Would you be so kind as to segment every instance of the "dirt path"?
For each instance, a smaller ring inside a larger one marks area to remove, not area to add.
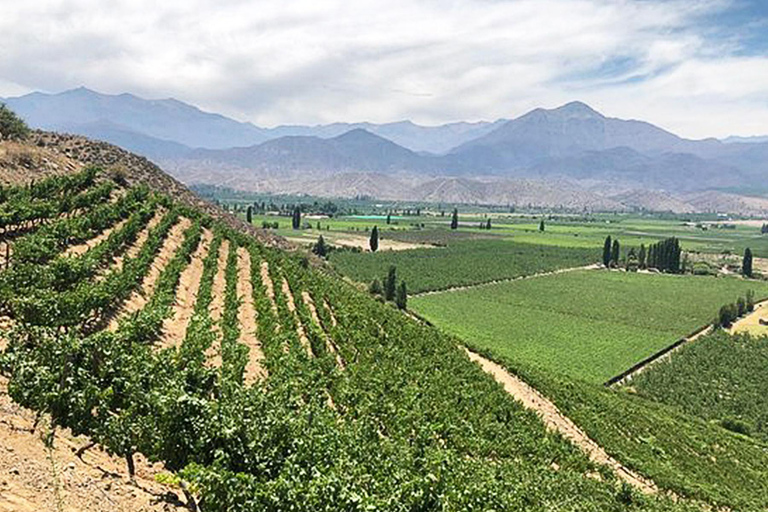
[[[210,230],[204,229],[198,246],[191,258],[190,264],[181,272],[177,288],[172,315],[164,320],[161,338],[157,345],[159,348],[178,347],[184,340],[189,323],[193,315],[204,267],[204,259],[208,252],[213,235]]]
[[[331,321],[333,327],[336,327],[338,324],[336,317],[332,308],[328,302],[324,300],[324,306],[328,312],[330,317]]]
[[[159,208],[144,228],[139,232],[134,241],[126,250],[122,255],[117,256],[114,260],[113,270],[121,270],[125,259],[131,259],[136,257],[141,250],[149,236],[149,234],[161,221],[166,212],[164,208]]]
[[[98,245],[107,239],[113,231],[119,230],[128,221],[125,219],[120,221],[111,227],[105,230],[95,237],[88,240],[82,244],[74,245],[66,249],[63,253],[64,256],[75,257],[80,256],[92,248]]]
[[[548,276],[583,270],[595,270],[603,267],[599,264],[592,264],[584,266],[565,268],[546,272],[538,273],[526,276],[520,276],[512,278],[496,280],[469,285],[452,287],[440,290],[429,291],[411,294],[412,297],[425,296],[446,293],[455,292],[499,284]]]
[[[214,331],[216,335],[212,344],[205,352],[207,364],[212,367],[218,368],[222,365],[221,348],[221,340],[222,332],[218,325],[224,311],[226,284],[226,269],[228,256],[230,248],[230,244],[228,240],[224,239],[220,245],[217,263],[217,271],[214,277],[213,283],[211,291],[212,298],[209,309],[210,318],[214,323]]]
[[[312,359],[313,354],[310,343],[300,319],[297,314],[295,300],[287,280],[283,277],[282,284],[282,292],[286,299],[288,310],[295,316],[296,322],[296,330],[301,344],[307,352],[307,355]]]
[[[262,261],[260,268],[260,273],[262,282],[266,290],[267,295],[271,303],[273,312],[277,315],[277,307],[275,299],[274,285],[271,278],[269,274],[269,266],[267,261]]]
[[[302,291],[302,299],[309,309],[311,317],[313,321],[323,333],[326,341],[326,349],[335,356],[337,365],[340,369],[344,370],[346,366],[337,349],[336,345],[328,334],[324,331],[322,323],[320,319],[314,302],[308,291]]]
[[[124,459],[110,456],[97,446],[87,450],[81,459],[74,454],[77,449],[87,444],[85,437],[75,437],[66,429],[57,429],[52,449],[46,448],[40,435],[48,427],[39,427],[37,433],[30,432],[36,416],[33,412],[14,403],[6,393],[6,380],[0,378],[0,467],[2,474],[0,481],[0,512],[31,512],[63,510],[67,512],[164,512],[188,510],[178,498],[182,494],[177,490],[157,483],[154,476],[164,472],[161,464],[150,464],[142,456],[136,455],[136,485],[130,484]],[[159,499],[164,495],[177,498],[171,501]]]
[[[253,299],[253,289],[251,279],[251,260],[250,255],[246,248],[240,246],[237,250],[238,260],[238,272],[237,293],[242,302],[238,312],[238,319],[240,326],[240,335],[239,342],[249,348],[249,354],[244,373],[244,384],[249,385],[261,378],[266,377],[266,370],[261,366],[264,356],[261,346],[256,336],[257,327],[256,320],[256,312]]]
[[[6,268],[8,260],[12,257],[12,245],[10,241],[0,241],[0,269]]]
[[[153,294],[156,283],[161,273],[183,243],[184,239],[184,233],[192,224],[188,218],[181,218],[170,230],[162,245],[147,274],[144,278],[139,290],[134,291],[122,306],[120,312],[112,318],[107,329],[114,331],[118,328],[120,318],[140,310],[145,306]]]
[[[609,455],[571,420],[559,411],[555,405],[536,390],[520,379],[514,376],[499,365],[465,348],[464,349],[470,360],[479,364],[483,370],[492,375],[496,381],[502,384],[506,392],[510,394],[524,406],[537,412],[548,429],[558,432],[580,449],[595,463],[609,466],[619,478],[645,493],[650,494],[658,492],[656,485],[651,481],[630,470]]]

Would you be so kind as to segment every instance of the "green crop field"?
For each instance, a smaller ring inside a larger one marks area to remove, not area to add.
[[[717,421],[727,428],[768,440],[768,337],[730,336],[720,331],[684,347],[670,357],[636,376],[629,384],[642,395],[660,402],[672,405],[687,413],[709,420]]]
[[[369,282],[375,278],[383,278],[392,264],[397,268],[399,279],[405,280],[410,291],[414,293],[517,277],[564,268],[587,265],[598,262],[600,255],[596,249],[540,246],[516,243],[505,239],[466,239],[449,242],[448,247],[374,253],[342,253],[332,254],[331,261],[340,271],[358,281]]]
[[[489,348],[503,355],[563,374],[594,382],[603,382],[644,358],[712,320],[722,304],[734,301],[751,289],[759,298],[768,294],[768,283],[726,278],[642,274],[600,271],[578,271],[563,274],[497,284],[460,291],[410,298],[410,306],[433,323],[479,346]]]

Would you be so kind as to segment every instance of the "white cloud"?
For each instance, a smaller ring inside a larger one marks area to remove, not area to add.
[[[83,85],[106,92],[131,92],[150,97],[175,97],[214,111],[263,124],[372,120],[381,122],[408,118],[428,123],[465,119],[512,117],[538,105],[551,106],[574,99],[585,99],[612,116],[645,118],[692,137],[768,131],[767,58],[731,57],[696,28],[699,17],[728,7],[727,0],[696,1],[580,0],[288,0],[205,0],[169,1],[127,0],[107,2],[84,0],[23,2],[0,0],[0,94],[16,94],[24,90],[58,90]]]

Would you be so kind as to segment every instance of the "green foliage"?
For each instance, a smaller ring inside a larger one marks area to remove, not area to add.
[[[375,279],[370,282],[368,290],[371,295],[376,295],[380,296],[383,295],[383,288],[379,279]]]
[[[407,309],[407,289],[405,281],[402,281],[397,289],[397,291],[395,299],[395,303],[399,309],[403,310]]]
[[[31,133],[25,122],[4,104],[0,103],[0,140],[12,140],[25,139]]]
[[[500,362],[555,402],[556,406],[609,453],[653,481],[662,488],[671,490],[680,496],[693,498],[721,507],[743,510],[758,511],[768,509],[768,454],[765,443],[733,434],[717,425],[683,413],[675,407],[660,403],[624,390],[607,389],[601,385],[561,377],[535,369],[528,365],[493,353],[485,354]],[[685,400],[689,390],[704,399],[717,384],[705,386],[700,392],[695,388],[702,382],[711,383],[709,373],[699,377],[689,372],[690,387],[674,389],[674,382],[665,382],[663,394]],[[631,382],[634,387],[646,373],[642,372]],[[687,346],[683,350],[698,347],[698,342]],[[764,404],[764,395],[756,404]]]
[[[295,510],[582,510],[684,510],[688,507],[661,497],[642,498],[621,487],[607,469],[599,468],[561,436],[546,431],[537,415],[524,409],[456,347],[456,341],[310,266],[299,256],[267,248],[251,238],[160,197],[168,211],[150,231],[135,257],[125,258],[125,250],[152,216],[155,198],[131,193],[107,207],[83,203],[70,217],[92,220],[60,223],[61,214],[51,213],[52,222],[36,227],[55,250],[28,255],[25,272],[9,269],[21,286],[14,297],[0,296],[0,307],[14,317],[16,327],[4,335],[8,343],[0,361],[13,400],[51,416],[53,423],[89,437],[130,462],[137,451],[174,472],[199,495],[202,509],[210,511]],[[194,312],[181,347],[156,346],[163,322],[169,318],[179,278],[199,244],[203,228],[213,229],[213,239],[205,259]],[[192,221],[178,249],[164,265],[143,309],[121,320],[115,333],[102,328],[147,275],[171,229],[182,215]],[[242,301],[252,299],[257,313],[257,337],[266,357],[261,362],[270,376],[248,387],[243,384],[243,368],[250,354],[240,342],[239,312]],[[209,314],[223,239],[230,245],[225,268],[224,310],[218,326]],[[66,258],[57,253],[74,239],[91,237],[119,220],[126,222],[84,255]],[[253,297],[238,297],[238,247],[249,255]],[[725,494],[725,504],[742,505],[741,485]],[[221,344],[221,366],[211,365],[209,350],[217,339]],[[275,294],[271,299],[261,278],[262,263],[266,263]],[[755,454],[747,448],[741,464],[751,470],[755,465]],[[296,331],[306,334],[312,353],[310,358]],[[310,297],[316,309],[317,321],[304,299]],[[600,472],[601,480],[585,478],[585,474]],[[26,205],[38,200],[27,193]],[[119,268],[111,260],[124,256]],[[42,277],[24,282],[24,275]],[[732,445],[717,439],[731,453]]]
[[[682,251],[679,240],[673,237],[665,239],[651,246],[647,263],[648,267],[654,268],[664,272],[677,273],[681,272],[681,255]]]
[[[328,253],[328,248],[322,235],[320,235],[317,241],[312,248],[312,252],[318,256],[322,257],[326,257]]]
[[[451,219],[450,228],[452,230],[456,230],[458,227],[459,222],[458,215],[458,209],[454,208]]]
[[[390,266],[388,270],[387,275],[384,281],[384,296],[385,300],[390,301],[395,300],[396,290],[396,282],[397,278],[395,266]]]
[[[378,227],[375,225],[371,231],[369,242],[369,245],[371,252],[377,252],[379,245],[379,234]]]
[[[331,255],[330,260],[342,273],[359,282],[367,282],[386,273],[389,266],[396,265],[400,277],[408,282],[411,294],[518,277],[570,267],[583,266],[598,261],[599,252],[594,249],[542,246],[495,239],[479,239],[475,240],[457,240],[449,242],[448,247],[394,251],[385,251],[374,254],[366,253],[339,252]]]
[[[753,277],[753,257],[752,252],[750,248],[746,248],[744,254],[742,264],[742,274],[746,277]]]
[[[674,406],[686,413],[706,419],[720,422],[725,428],[748,435],[752,434],[768,442],[768,395],[765,391],[768,384],[768,338],[756,338],[745,335],[731,336],[721,331],[682,348],[671,357],[637,376],[631,383],[639,393],[651,399]]]
[[[604,267],[609,267],[611,263],[612,257],[611,259],[612,249],[612,239],[610,235],[608,235],[605,240],[603,248],[602,259]]]
[[[763,296],[768,295],[768,284],[757,287],[757,283],[736,279],[613,272],[578,271],[486,286],[449,293],[410,297],[409,307],[435,324],[462,338],[491,349],[502,355],[535,365],[554,373],[563,374],[597,383],[601,383],[629,368],[637,362],[712,321],[713,312],[726,300],[732,301],[752,288]]]

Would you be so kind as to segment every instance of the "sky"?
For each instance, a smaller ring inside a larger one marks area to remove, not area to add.
[[[608,116],[646,120],[689,138],[768,134],[768,0],[123,0],[0,0],[0,96],[15,96],[33,91],[56,92],[80,86],[111,94],[128,92],[147,98],[175,98],[212,111],[265,126],[360,121],[385,122],[409,119],[422,124],[517,117],[536,107],[554,107],[573,100],[584,101]]]

